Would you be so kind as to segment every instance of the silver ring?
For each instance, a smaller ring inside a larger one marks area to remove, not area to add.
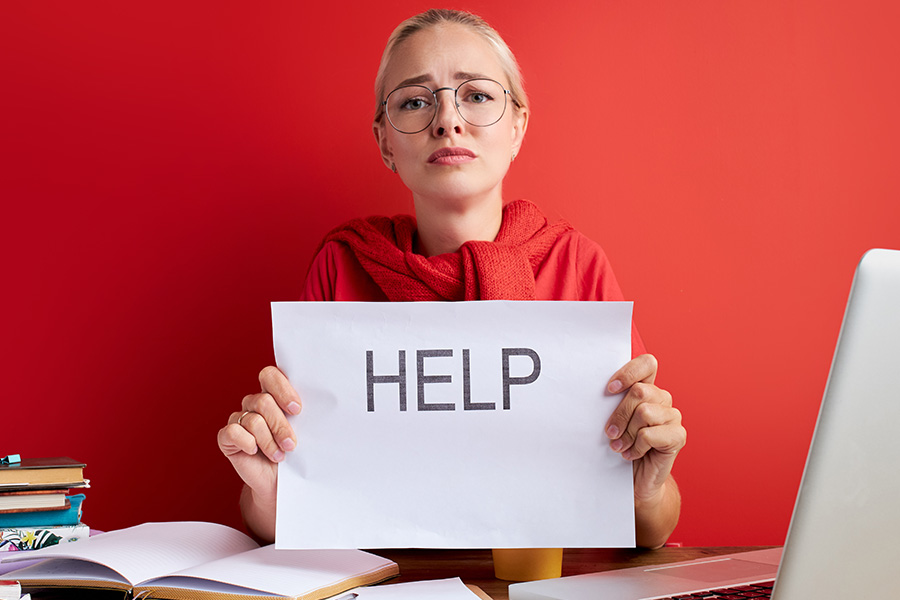
[[[251,411],[247,410],[249,411],[244,411],[239,417],[236,422],[239,425],[243,426],[242,423],[242,419],[249,414],[254,413],[254,411]]]

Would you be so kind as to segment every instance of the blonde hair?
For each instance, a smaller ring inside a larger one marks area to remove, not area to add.
[[[521,71],[513,53],[497,31],[482,18],[469,12],[447,9],[431,9],[403,21],[393,32],[388,39],[377,73],[375,83],[375,94],[376,106],[374,122],[379,123],[384,115],[383,104],[385,92],[385,72],[389,61],[398,46],[414,34],[427,28],[447,23],[459,24],[468,27],[488,41],[495,50],[503,71],[509,82],[510,96],[517,109],[527,106],[527,97],[525,93]]]

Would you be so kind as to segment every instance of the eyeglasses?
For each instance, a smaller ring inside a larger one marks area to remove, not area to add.
[[[430,126],[436,116],[438,107],[437,93],[443,91],[454,91],[454,103],[461,118],[471,125],[479,127],[486,127],[496,123],[504,116],[507,103],[507,95],[512,93],[495,80],[482,78],[464,81],[457,88],[445,87],[434,90],[422,85],[410,85],[398,87],[389,94],[382,104],[389,122],[393,128],[402,133],[411,134],[421,132]]]

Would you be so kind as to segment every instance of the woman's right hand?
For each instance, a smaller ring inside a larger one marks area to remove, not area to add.
[[[296,436],[285,415],[297,415],[301,409],[301,400],[287,378],[277,367],[270,366],[263,368],[259,375],[261,392],[244,396],[241,410],[231,414],[227,425],[218,431],[218,446],[249,489],[251,506],[242,501],[244,516],[251,528],[269,530],[268,524],[254,524],[254,512],[270,513],[274,525],[277,472],[277,463],[284,459],[285,453],[295,449],[297,441]]]

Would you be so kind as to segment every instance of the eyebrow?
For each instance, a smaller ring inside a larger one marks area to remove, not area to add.
[[[424,74],[418,76],[406,79],[400,82],[397,87],[402,87],[408,85],[413,85],[425,83],[434,81],[431,75]],[[483,79],[490,78],[486,75],[477,73],[459,71],[454,74],[454,80],[461,81],[472,79]]]

